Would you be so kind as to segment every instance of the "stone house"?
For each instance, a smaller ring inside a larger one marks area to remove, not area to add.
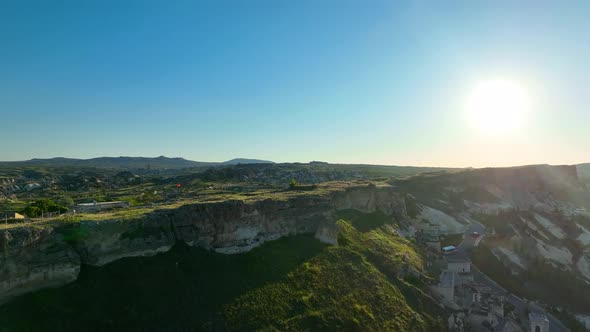
[[[87,213],[93,213],[110,210],[118,208],[124,208],[130,206],[129,202],[122,201],[106,202],[96,202],[91,203],[81,203],[76,205],[76,211],[82,213],[86,212]]]

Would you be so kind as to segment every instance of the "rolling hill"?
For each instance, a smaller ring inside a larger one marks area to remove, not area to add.
[[[119,157],[102,157],[86,159],[65,158],[61,157],[45,159],[33,159],[24,161],[6,162],[0,162],[0,166],[23,166],[64,167],[88,167],[97,168],[130,169],[148,168],[156,169],[176,169],[198,167],[207,167],[221,165],[252,164],[257,163],[273,163],[268,161],[253,159],[238,158],[223,162],[203,162],[188,160],[180,157],[172,158],[163,156],[155,157],[132,157],[123,156]]]
[[[272,164],[275,162],[264,160],[255,159],[241,158],[235,158],[230,160],[229,160],[222,163],[224,165],[229,165],[248,164]]]

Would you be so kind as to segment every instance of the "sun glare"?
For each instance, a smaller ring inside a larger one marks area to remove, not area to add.
[[[467,99],[465,106],[468,120],[475,129],[485,134],[492,135],[514,131],[520,128],[525,124],[530,107],[530,102],[526,91],[521,85],[516,82],[508,80],[497,79],[495,80],[483,81],[476,85]]]

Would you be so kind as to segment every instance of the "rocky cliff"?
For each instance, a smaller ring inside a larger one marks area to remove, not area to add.
[[[462,208],[456,205],[463,205],[462,200],[471,208],[471,212],[486,213],[497,213],[498,211],[515,208],[524,209],[532,209],[548,212],[558,209],[575,213],[577,208],[585,208],[590,210],[590,193],[578,176],[576,166],[563,166],[534,165],[518,167],[478,169],[455,173],[441,173],[422,175],[406,179],[391,181],[401,191],[409,192],[418,198],[423,204],[445,208],[438,203],[454,205],[455,210]]]
[[[23,227],[0,232],[0,303],[13,296],[42,288],[62,285],[75,280],[80,270],[81,259],[70,245],[63,241],[63,237],[52,228],[39,229],[34,227]]]
[[[398,218],[404,218],[406,214],[404,201],[390,186],[354,186],[324,195],[304,195],[284,200],[268,199],[248,202],[236,200],[221,202],[188,204],[172,210],[157,210],[141,218],[128,220],[82,221],[77,223],[39,228],[31,226],[0,230],[0,303],[16,295],[42,288],[58,286],[76,280],[81,264],[102,265],[124,257],[145,256],[167,251],[178,241],[223,253],[229,254],[245,252],[267,241],[290,235],[305,233],[315,233],[317,238],[327,243],[336,243],[337,233],[335,213],[340,210],[353,209],[365,212],[381,211]]]

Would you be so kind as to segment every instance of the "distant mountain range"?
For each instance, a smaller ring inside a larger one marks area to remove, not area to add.
[[[223,162],[202,162],[189,160],[182,158],[171,158],[163,156],[153,158],[149,157],[123,157],[104,157],[85,159],[65,158],[61,157],[45,159],[33,159],[25,161],[5,162],[0,162],[0,165],[15,166],[35,166],[58,167],[83,167],[106,168],[135,169],[142,168],[165,169],[175,169],[197,167],[204,167],[226,165],[249,164],[273,163],[269,161],[255,159],[237,158]]]
[[[157,169],[178,169],[200,167],[227,166],[235,165],[262,164],[275,164],[273,161],[244,158],[236,158],[222,162],[205,162],[189,160],[178,157],[172,158],[163,156],[155,157],[132,157],[123,156],[119,157],[102,157],[87,159],[68,158],[60,157],[44,159],[37,158],[24,161],[16,161],[4,162],[0,161],[0,166],[10,166],[14,167],[29,166],[60,167],[81,167],[115,169],[144,169],[148,168]],[[372,165],[332,164],[321,162],[310,162],[310,166],[336,167],[341,168],[354,167],[354,169],[365,169],[372,172],[384,170],[388,173],[393,169],[401,173],[398,175],[410,175],[421,172],[432,172],[450,170],[453,168],[411,167]],[[576,165],[579,177],[586,179],[590,179],[590,163]],[[293,163],[293,165],[304,165],[307,163]]]
[[[228,165],[247,164],[271,164],[275,162],[264,160],[252,159],[240,158],[236,158],[228,161],[223,162],[222,164],[224,165]]]

